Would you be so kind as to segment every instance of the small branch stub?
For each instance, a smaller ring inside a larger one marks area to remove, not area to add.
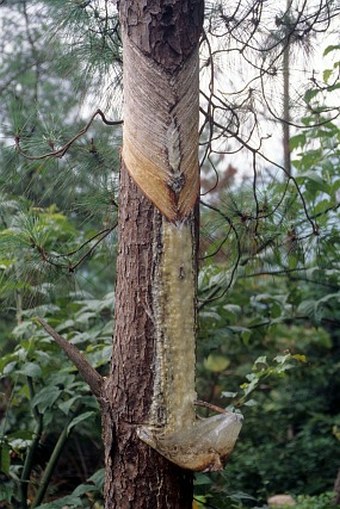
[[[35,317],[37,321],[55,341],[62,349],[68,357],[78,369],[80,374],[84,380],[89,386],[92,392],[97,398],[101,397],[103,382],[103,378],[91,365],[84,356],[74,345],[70,343],[56,331],[43,319],[39,317]]]

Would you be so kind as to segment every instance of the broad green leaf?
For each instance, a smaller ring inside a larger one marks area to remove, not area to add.
[[[258,402],[256,400],[252,399],[248,400],[244,403],[244,406],[250,407],[254,407],[258,405]]]
[[[58,332],[62,333],[64,331],[70,328],[72,329],[75,325],[75,321],[70,319],[66,320],[58,325]]]
[[[227,326],[227,328],[228,330],[233,332],[234,333],[242,333],[240,334],[247,332],[251,333],[251,330],[246,327],[238,326]]]
[[[258,385],[260,381],[260,378],[254,376],[250,383],[245,383],[241,385],[241,388],[244,392],[245,397],[255,390]]]
[[[302,147],[305,145],[306,141],[306,135],[303,133],[294,136],[290,138],[289,143],[290,149],[293,150],[297,148],[298,147]]]
[[[73,491],[72,495],[80,497],[86,493],[98,491],[97,487],[93,485],[85,483],[80,485]]]
[[[68,415],[73,404],[81,398],[81,395],[77,395],[69,399],[58,404],[58,408],[66,415]]]
[[[3,376],[4,375],[8,375],[13,372],[17,364],[17,361],[12,361],[5,365],[2,371]]]
[[[234,304],[226,304],[228,305],[224,305],[223,308],[224,309],[232,315],[233,315],[236,317],[240,315],[242,311],[241,306]]]
[[[9,441],[17,439],[21,439],[24,441],[31,440],[33,432],[30,430],[19,430],[17,431],[16,431],[7,435],[7,437]]]
[[[51,408],[60,396],[62,392],[62,390],[55,386],[47,386],[40,390],[34,397],[32,401],[33,406],[38,406],[40,411],[40,412],[44,413],[48,408]]]
[[[340,89],[340,83],[339,82],[335,83],[335,84],[328,87],[328,90],[329,92],[334,91]]]
[[[38,364],[31,362],[27,362],[17,371],[20,375],[21,374],[34,378],[36,378],[41,377],[42,373],[40,366]]]
[[[78,509],[82,507],[83,507],[82,502],[80,498],[72,494],[53,501],[49,503],[42,504],[36,507],[35,509],[65,509],[63,508],[72,509]]]
[[[238,393],[236,392],[223,391],[221,394],[222,397],[229,398],[234,398],[236,397]]]
[[[325,211],[327,211],[335,204],[330,200],[324,199],[317,203],[314,209],[314,214],[321,214]],[[327,216],[325,217],[326,221],[328,220]],[[318,221],[320,221],[320,218],[318,218]]]
[[[319,92],[319,90],[317,89],[310,89],[305,92],[304,99],[307,103],[311,101]]]
[[[306,355],[300,354],[293,354],[290,356],[300,362],[305,363],[307,362],[307,358]]]
[[[85,421],[86,420],[95,415],[95,412],[93,411],[87,411],[77,416],[72,420],[68,426],[68,433],[77,425],[81,422]]]
[[[98,489],[102,489],[104,485],[105,475],[105,469],[103,468],[101,468],[91,476],[88,480],[89,481],[93,482],[97,487]]]
[[[24,320],[15,327],[12,332],[13,335],[18,338],[26,336],[24,335],[26,334],[31,335],[33,328],[32,322],[28,320]]]
[[[331,52],[337,50],[339,50],[340,49],[340,45],[330,45],[324,50],[323,55],[325,56]]]
[[[49,376],[47,380],[48,385],[52,385],[57,386],[64,385],[62,386],[67,387],[72,386],[76,378],[77,377],[73,374],[69,373],[66,369],[63,369],[57,372],[52,372]]]
[[[291,354],[287,354],[283,355],[278,355],[274,357],[274,361],[275,361],[279,364],[283,364],[287,362],[291,357]]]
[[[296,179],[298,183],[305,183],[305,185],[309,185],[309,188],[317,191],[319,190],[327,193],[330,191],[330,187],[328,183],[318,174],[311,170],[312,171],[307,171],[298,175]],[[310,154],[312,160],[307,162],[309,167],[313,162],[314,155]],[[306,155],[306,160],[310,156]]]
[[[327,83],[329,79],[333,72],[333,69],[325,69],[323,72],[323,80],[326,84]]]
[[[209,310],[203,310],[200,314],[200,318],[206,320],[210,319],[211,320],[217,321],[221,321],[222,319],[221,315],[215,311]]]
[[[264,356],[260,356],[254,361],[254,365],[256,366],[260,364],[267,366],[268,364],[267,360],[267,356],[263,355]]]
[[[241,333],[241,338],[244,345],[249,345],[249,343],[251,336],[251,332],[248,328],[248,330],[243,330]]]
[[[224,356],[216,354],[211,354],[205,359],[204,360],[204,367],[208,370],[214,372],[221,372],[225,370],[230,364],[230,359]]]
[[[76,323],[83,324],[88,324],[89,320],[94,318],[97,316],[95,311],[82,311],[80,314],[79,312],[76,318]]]

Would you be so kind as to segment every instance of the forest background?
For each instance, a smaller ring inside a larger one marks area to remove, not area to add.
[[[206,2],[206,23],[201,45],[201,223],[199,293],[199,339],[197,347],[197,389],[200,399],[225,407],[240,409],[246,418],[238,445],[223,473],[195,475],[195,506],[232,509],[265,506],[267,498],[274,493],[291,493],[303,509],[328,509],[334,501],[332,490],[338,473],[339,429],[339,187],[339,129],[337,122],[339,95],[339,47],[333,23],[340,11],[336,2],[288,2],[284,9],[271,2],[243,2]],[[121,137],[122,59],[119,28],[114,3],[93,1],[19,1],[1,2],[0,135],[0,300],[1,304],[0,347],[1,398],[0,403],[0,507],[46,507],[102,507],[103,462],[98,405],[70,362],[35,321],[37,315],[43,316],[65,337],[84,351],[92,365],[102,374],[106,374],[112,347],[116,244],[117,195]],[[323,46],[326,65],[313,70],[313,46]]]

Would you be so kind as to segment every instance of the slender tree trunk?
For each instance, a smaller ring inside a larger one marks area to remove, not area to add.
[[[199,187],[198,162],[198,44],[203,18],[203,0],[126,0],[119,3],[123,36],[124,66],[124,93],[125,99],[123,149],[120,188],[119,243],[115,308],[115,327],[111,375],[107,381],[102,401],[106,472],[105,496],[107,509],[189,509],[192,505],[192,474],[170,462],[140,439],[137,434],[139,426],[148,426],[165,431],[175,431],[194,422],[196,302],[197,204]]]
[[[334,497],[333,502],[335,506],[338,504],[340,504],[340,468],[337,473],[337,476],[334,485]]]
[[[288,42],[285,47],[283,53],[283,143],[284,163],[284,167],[287,176],[291,176],[291,162],[290,139],[290,72],[290,43]],[[286,8],[288,13],[288,11],[290,4],[290,0],[287,0]]]
[[[283,138],[284,160],[284,166],[287,176],[291,176],[291,162],[290,139],[290,99],[289,92],[290,94],[289,86],[290,88],[289,81],[290,76],[289,63],[290,49],[288,45],[284,50],[283,59],[283,76],[284,80],[283,105]]]

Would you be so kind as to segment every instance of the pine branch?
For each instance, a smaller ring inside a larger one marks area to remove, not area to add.
[[[75,271],[84,261],[86,259],[92,255],[96,248],[117,226],[117,221],[113,226],[100,231],[84,242],[77,248],[67,253],[53,254],[45,250],[45,248],[35,242],[34,238],[30,238],[34,248],[36,248],[41,258],[44,262],[48,263],[53,266],[60,269],[67,269],[71,273],[75,272]],[[87,245],[91,242],[98,237],[100,238],[81,256],[79,260],[72,265],[64,263],[60,263],[53,261],[53,259],[68,258],[75,255],[79,252]]]
[[[15,138],[15,142],[17,150],[20,154],[28,160],[33,161],[41,160],[53,157],[62,158],[67,152],[74,142],[86,133],[92,124],[93,121],[96,116],[99,115],[104,123],[111,126],[120,125],[124,122],[122,120],[114,121],[107,120],[103,112],[99,109],[92,114],[90,119],[84,128],[83,128],[72,138],[60,148],[44,154],[37,156],[32,156],[25,153],[22,149],[20,145],[20,136],[17,135]]]
[[[88,384],[93,394],[98,398],[101,396],[103,382],[103,378],[90,364],[83,355],[74,345],[70,343],[61,336],[43,319],[39,317],[35,318],[46,331],[64,351],[67,356],[77,368],[84,381]]]
[[[231,272],[230,280],[226,287],[222,290],[218,284],[212,291],[208,297],[204,300],[202,300],[198,306],[198,312],[209,303],[219,299],[224,296],[232,285],[238,268],[240,264],[242,253],[240,240],[238,232],[230,218],[224,214],[218,209],[212,205],[200,200],[200,203],[211,210],[215,211],[224,218],[227,222],[230,228],[233,232],[235,236],[237,247],[237,253],[235,262]]]

